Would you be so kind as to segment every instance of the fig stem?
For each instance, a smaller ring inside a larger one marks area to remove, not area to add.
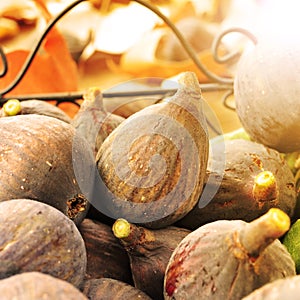
[[[239,239],[241,244],[248,254],[248,256],[255,258],[258,257],[263,250],[276,239],[282,236],[289,230],[291,222],[289,217],[286,213],[281,210],[277,208],[270,208],[269,211],[257,219],[249,223],[240,231],[239,235]]]
[[[17,99],[9,99],[3,106],[3,110],[6,116],[14,116],[20,113],[22,108],[21,105],[20,101]]]
[[[278,192],[276,179],[272,172],[268,171],[263,171],[256,175],[254,179],[253,192],[253,198],[258,201],[263,201],[272,200],[277,198],[277,194]]]
[[[116,220],[112,227],[113,234],[119,239],[121,239],[125,238],[129,236],[131,231],[130,229],[131,225],[130,224],[127,220],[121,218]]]
[[[145,228],[144,227],[133,224],[122,218],[118,218],[115,222],[112,227],[113,234],[118,238],[125,247],[129,247],[132,251],[135,249],[137,249],[139,245],[142,245],[146,243],[155,241],[155,237],[153,233]]]

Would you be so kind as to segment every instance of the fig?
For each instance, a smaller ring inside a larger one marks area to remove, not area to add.
[[[0,233],[0,278],[5,278],[20,273],[35,271],[45,273],[69,282],[75,286],[79,287],[83,280],[86,270],[86,251],[83,239],[74,222],[57,209],[47,204],[35,200],[25,199],[12,199],[14,200],[0,202],[0,224],[1,228]]]
[[[300,129],[299,117],[300,113],[299,99],[300,95],[300,85],[295,83],[294,79],[299,77],[300,71],[300,47],[298,41],[289,37],[285,32],[276,32],[276,35],[270,35],[270,31],[264,36],[258,37],[258,42],[254,47],[245,51],[237,65],[234,83],[234,97],[236,104],[236,112],[242,125],[253,140],[284,153],[296,151],[300,150],[300,136],[298,133]],[[294,28],[294,23],[289,25]]]
[[[278,208],[271,208],[267,213],[249,223],[241,220],[219,220],[204,225],[195,230],[184,238],[173,252],[166,270],[164,282],[164,293],[165,299],[240,299],[265,284],[281,278],[295,275],[295,265],[288,251],[278,238],[284,235],[290,228],[290,217]]]
[[[88,199],[89,195],[82,193],[77,178],[74,167],[80,171],[80,166],[84,170],[95,165],[94,159],[89,151],[87,151],[87,142],[82,138],[75,135],[75,130],[72,125],[52,117],[34,114],[30,115],[18,115],[0,119],[0,201],[8,200],[18,198],[26,198],[38,200],[53,206],[60,210],[77,224],[81,222],[86,215],[89,207]],[[76,157],[72,154],[77,153]]]
[[[117,219],[112,228],[113,232],[123,245],[129,255],[132,274],[135,287],[141,290],[156,300],[163,299],[163,284],[165,271],[172,253],[179,243],[190,231],[182,228],[178,228],[174,226],[169,226],[165,228],[151,230],[134,224],[130,224],[126,219]]]
[[[203,101],[198,80],[194,72],[187,72],[180,75],[180,85],[175,95],[162,102],[148,106],[133,114],[124,121],[105,139],[98,152],[96,158],[99,176],[97,184],[99,191],[99,198],[93,204],[98,209],[114,219],[123,218],[131,222],[151,228],[161,228],[170,225],[184,216],[194,207],[203,188],[205,173],[208,157],[208,137],[206,120],[202,108]]]
[[[79,134],[86,138],[95,154],[95,156],[100,147],[107,136],[121,123],[126,119],[116,114],[107,112],[104,107],[103,100],[103,96],[101,92],[98,88],[90,88],[83,94],[83,102],[82,102],[79,110],[72,120],[72,124],[76,129]]]
[[[287,163],[280,153],[261,144],[252,141],[240,139],[222,141],[224,147],[215,147],[214,154],[209,156],[205,189],[218,191],[208,199],[199,199],[198,204],[183,219],[179,221],[179,225],[193,230],[204,224],[221,219],[239,219],[249,222],[267,212],[272,207],[276,207],[286,212],[291,218],[294,214],[296,205],[296,185],[294,177]]]
[[[299,219],[294,222],[289,230],[284,236],[282,240],[283,243],[291,255],[295,263],[296,267],[296,273],[300,275],[300,246],[299,242],[300,232],[300,219]]]
[[[79,290],[71,284],[61,279],[56,278],[47,274],[42,273],[38,272],[26,272],[21,274],[17,274],[8,278],[0,280],[0,292],[2,300],[10,300],[14,299],[23,300],[66,300],[64,299],[73,300],[88,300],[88,298]]]
[[[133,283],[128,254],[119,241],[113,234],[110,226],[97,221],[85,218],[79,226],[80,232],[84,240],[87,254],[87,264],[86,277],[87,279],[102,278],[112,278],[131,284]]]
[[[278,279],[270,283],[266,284],[258,289],[257,289],[242,299],[243,300],[271,300],[294,299],[298,299],[300,290],[300,276],[298,275],[296,276],[291,276],[287,278]]]
[[[95,300],[99,299],[104,300],[130,300],[134,299],[145,300],[151,300],[151,298],[143,292],[136,288],[124,282],[115,279],[109,278],[100,278],[98,279],[90,279],[86,281],[83,286],[83,293],[91,300]]]
[[[186,17],[175,23],[175,24],[178,29],[184,36],[188,43],[193,47],[194,51],[198,53],[204,50],[211,48],[214,38],[215,34],[215,30],[211,25],[211,23],[205,22],[197,17]],[[156,58],[163,60],[172,61],[183,61],[188,59],[189,57],[181,44],[178,39],[171,30],[167,30],[167,31],[161,38],[158,43],[155,53]]]
[[[28,100],[24,101],[20,101],[17,99],[9,99],[3,106],[0,111],[0,116],[2,117],[13,116],[23,114],[21,115],[32,114],[38,114],[47,116],[54,117],[63,121],[69,123],[71,122],[71,118],[61,109],[57,106],[45,101],[36,99]]]

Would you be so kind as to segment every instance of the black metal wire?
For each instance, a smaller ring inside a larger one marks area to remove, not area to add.
[[[3,69],[0,74],[0,78],[6,75],[6,74],[8,70],[8,64],[6,56],[1,46],[0,49],[0,55],[3,66]]]
[[[14,98],[18,98],[20,101],[33,99],[48,100],[55,100],[57,105],[63,102],[69,102],[79,106],[81,106],[77,101],[83,98],[83,92],[63,93],[57,93],[38,95],[10,96],[8,99],[3,96],[8,93],[16,87],[25,75],[42,44],[46,36],[49,32],[60,19],[77,5],[88,0],[76,0],[64,9],[55,17],[50,21],[41,36],[38,40],[36,45],[32,49],[16,77],[7,87],[0,91],[0,105],[2,105],[9,99]],[[229,105],[227,100],[233,93],[233,78],[223,78],[209,71],[199,60],[196,54],[174,24],[158,9],[149,2],[142,0],[132,0],[144,6],[149,9],[161,18],[170,28],[176,36],[189,56],[198,68],[200,70],[210,79],[215,83],[200,86],[203,91],[222,90],[226,91],[222,99],[222,102],[225,107],[235,111],[234,106]],[[221,33],[214,41],[212,48],[212,53],[215,61],[219,63],[226,63],[237,58],[239,53],[232,53],[222,57],[218,57],[218,51],[221,41],[224,36],[233,32],[238,32],[244,34],[256,44],[256,38],[248,31],[242,28],[231,28]],[[135,97],[156,95],[161,95],[162,98],[167,96],[171,93],[175,93],[175,90],[170,91],[161,89],[162,90],[135,91],[113,92],[102,93],[104,98],[124,97]],[[0,57],[2,62],[3,68],[0,74],[0,78],[5,76],[8,70],[8,62],[5,54],[2,48],[0,46]],[[210,124],[209,125],[216,134],[222,134]]]
[[[0,91],[0,97],[3,98],[3,95],[7,94],[9,92],[16,87],[23,78],[25,75],[31,64],[33,60],[40,48],[45,38],[49,32],[58,21],[67,13],[73,8],[82,2],[86,1],[88,0],[79,0],[75,1],[69,5],[63,10],[54,18],[49,23],[41,36],[38,40],[36,45],[35,45],[30,53],[27,58],[24,64],[18,73],[16,77],[7,87]],[[1,58],[4,66],[4,70],[6,74],[8,66],[7,64],[7,60],[5,55],[2,49],[1,50]],[[2,78],[5,74],[1,74],[0,78],[1,76]]]

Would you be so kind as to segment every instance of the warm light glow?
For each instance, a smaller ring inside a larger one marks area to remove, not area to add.
[[[257,28],[258,34],[264,35],[262,37],[275,38],[278,36],[284,36],[287,40],[292,41],[300,39],[299,35],[299,31],[300,19],[299,17],[300,1],[294,0],[265,0],[261,2],[261,9],[258,15],[259,20],[257,24]]]
[[[96,34],[96,38],[95,45],[97,49],[105,52],[118,54],[126,51],[142,38],[144,34],[154,28],[159,20],[155,14],[146,8],[136,3],[132,3],[125,7],[121,7],[116,9],[108,15],[101,19]]]

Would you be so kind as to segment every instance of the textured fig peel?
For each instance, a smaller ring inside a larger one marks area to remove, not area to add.
[[[239,239],[242,245],[245,249],[249,257],[255,258],[259,256],[266,247],[276,239],[282,236],[289,230],[290,226],[290,219],[288,215],[279,209],[275,208],[271,208],[267,213],[263,215],[259,218],[249,223],[241,230],[239,235]]]
[[[203,225],[193,231],[182,240],[172,254],[165,273],[164,286],[164,299],[174,299],[178,300],[193,299],[215,300],[224,299],[239,300],[256,289],[274,280],[295,275],[295,263],[286,248],[277,238],[282,236],[290,227],[290,218],[283,212],[276,208],[272,208],[264,215],[250,223],[240,220],[220,220]]]

